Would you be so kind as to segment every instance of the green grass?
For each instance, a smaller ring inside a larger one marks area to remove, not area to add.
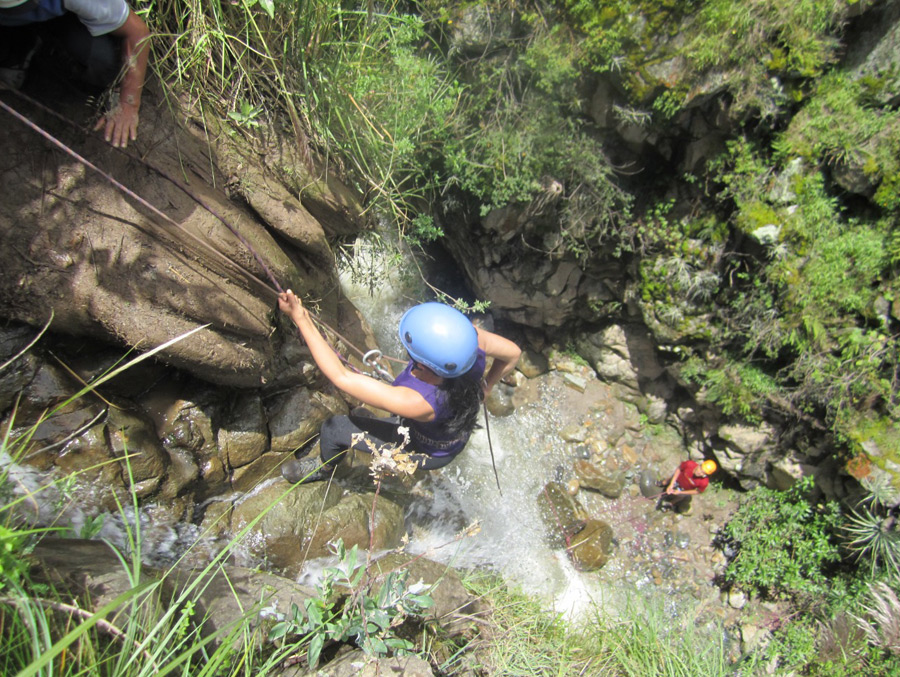
[[[432,647],[433,661],[445,675],[470,674],[470,670],[482,671],[486,674],[507,676],[588,675],[600,677],[661,675],[675,677],[716,676],[728,673],[722,640],[722,628],[713,623],[698,629],[696,618],[689,614],[677,617],[665,612],[661,604],[638,593],[617,619],[598,609],[594,617],[577,626],[568,623],[560,615],[547,611],[540,602],[515,591],[495,577],[476,574],[465,580],[467,587],[487,604],[489,610],[482,620],[481,629],[470,642],[446,646],[437,641]]]

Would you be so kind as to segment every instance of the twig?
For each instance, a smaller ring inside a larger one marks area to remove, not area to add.
[[[136,640],[129,638],[126,633],[108,621],[99,618],[96,622],[98,629],[125,643],[132,643],[150,663],[153,667],[154,672],[159,672],[159,668],[151,654],[145,649],[140,649],[140,645]],[[44,607],[63,612],[87,620],[93,617],[95,613],[73,605],[37,598],[29,598],[28,602],[34,602]],[[4,603],[18,607],[25,604],[26,600],[9,597],[0,597],[0,603]]]

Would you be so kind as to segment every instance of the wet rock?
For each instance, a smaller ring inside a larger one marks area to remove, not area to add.
[[[266,557],[271,564],[281,569],[301,564],[304,554],[303,544],[313,527],[319,513],[337,504],[341,497],[341,489],[326,482],[291,487],[283,482],[276,482],[235,505],[231,517],[231,533],[236,534],[262,516],[250,529],[246,539],[250,552],[260,557]]]
[[[577,424],[571,424],[560,430],[560,435],[565,442],[582,443],[586,441],[587,437],[587,431],[584,426]]]
[[[130,467],[132,482],[142,485],[140,496],[145,496],[155,490],[165,475],[169,462],[169,456],[165,451],[157,436],[155,426],[148,418],[118,408],[109,408],[107,425],[111,449],[115,455],[121,458],[127,455],[127,461],[122,462],[123,472],[127,478],[126,467]]]
[[[233,490],[241,492],[249,491],[265,479],[276,477],[280,474],[280,466],[290,455],[274,452],[269,452],[261,455],[250,463],[232,471],[231,476],[231,485]]]
[[[80,389],[80,385],[67,373],[61,368],[46,362],[38,362],[36,370],[26,389],[22,393],[17,409],[17,422],[22,423],[29,423],[36,421],[44,411],[61,403]],[[19,378],[24,378],[28,372],[21,374]]]
[[[257,393],[239,394],[232,402],[228,411],[224,412],[224,418],[217,433],[217,445],[230,467],[237,468],[246,465],[260,457],[268,448],[268,433],[262,400]]]
[[[581,531],[589,518],[582,505],[574,498],[568,494],[565,487],[557,482],[549,482],[543,489],[537,498],[539,510],[543,521],[547,529],[550,544],[556,547],[565,547],[572,536]]]
[[[624,478],[619,472],[614,476],[609,476],[601,469],[588,461],[582,460],[577,460],[574,465],[574,469],[576,476],[582,487],[592,489],[610,498],[618,498],[621,494],[625,486]]]
[[[573,479],[568,482],[566,486],[566,490],[569,495],[573,496],[577,494],[580,488],[580,484],[577,479]]]
[[[202,482],[203,496],[215,495],[221,493],[227,486],[228,475],[223,462],[218,456],[214,456],[201,459],[199,465]]]
[[[502,383],[495,386],[485,401],[489,413],[494,416],[501,417],[507,416],[513,413],[516,407],[513,401],[513,397],[514,389]]]
[[[161,488],[160,497],[166,499],[171,499],[178,496],[200,477],[200,470],[193,454],[183,449],[178,448],[168,451],[169,461],[167,477]]]
[[[511,401],[514,408],[518,409],[532,403],[539,401],[541,396],[537,381],[526,381],[523,385],[512,389]]]
[[[296,388],[288,393],[274,397],[266,405],[271,441],[270,450],[274,452],[292,452],[302,447],[317,433],[323,421],[333,415],[340,413],[346,414],[348,410],[345,404],[335,397],[313,392],[304,388]]]
[[[613,531],[609,524],[600,520],[588,519],[581,530],[572,537],[568,552],[573,562],[581,571],[593,571],[601,569],[608,562],[613,550]]]
[[[547,358],[542,354],[529,349],[524,349],[517,365],[517,369],[529,379],[536,378],[549,371],[549,363]]]
[[[580,445],[575,448],[574,452],[574,456],[577,458],[587,460],[591,458],[592,454],[592,450],[586,446]]]
[[[213,418],[218,414],[218,402],[213,394],[207,391],[197,391],[189,398],[177,399],[167,406],[167,411],[158,424],[158,436],[171,458],[184,457],[185,452],[192,456],[198,468],[200,477],[203,481],[199,488],[203,496],[219,493],[227,487],[225,481],[227,476],[224,461],[220,459],[213,426]],[[145,408],[151,408],[150,402],[144,402]]]
[[[107,463],[111,457],[109,445],[107,441],[105,425],[97,424],[63,446],[58,455],[54,460],[55,465],[65,474],[79,473],[82,479],[89,482],[98,481],[102,484],[119,486],[123,485],[120,465]],[[38,459],[30,459],[33,464]]]
[[[348,549],[355,545],[363,548],[388,549],[396,547],[405,532],[401,507],[383,497],[379,497],[376,504],[374,493],[345,495],[337,485],[325,481],[291,487],[283,481],[276,481],[235,505],[231,519],[231,529],[234,534],[247,526],[259,515],[264,515],[251,529],[247,541],[253,554],[266,557],[273,566],[294,572],[308,559],[330,555],[329,543],[341,538]],[[374,528],[370,533],[370,520],[374,505],[375,517]]]
[[[564,383],[569,387],[583,393],[587,387],[587,379],[579,375],[571,373],[564,373],[563,376]]]
[[[373,492],[364,494],[351,494],[344,496],[338,504],[324,511],[303,540],[302,551],[312,558],[325,556],[330,553],[329,544],[341,538],[347,548],[357,545],[360,549],[386,550],[398,547],[405,532],[403,512],[400,506],[383,496],[376,496]],[[370,522],[374,510],[374,525]]]
[[[36,330],[23,326],[14,325],[8,328],[0,328],[0,363],[11,362],[0,374],[0,414],[14,403],[16,398],[33,379],[40,365],[38,358],[31,352],[26,353],[15,359],[12,359],[23,350],[33,338]]]
[[[590,440],[588,444],[590,448],[591,454],[595,455],[599,457],[603,456],[609,450],[609,446],[606,440],[594,438]]]
[[[523,387],[529,380],[526,376],[517,369],[503,377],[500,382],[501,383],[506,385],[513,389]]]
[[[232,505],[230,501],[211,501],[205,507],[200,525],[203,532],[207,533],[211,536],[222,536],[226,535],[231,521]]]

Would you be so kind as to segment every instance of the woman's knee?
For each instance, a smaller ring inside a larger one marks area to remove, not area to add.
[[[345,416],[334,416],[324,421],[320,429],[320,446],[321,458],[323,462],[328,463],[337,457],[351,444],[348,432],[349,417]]]

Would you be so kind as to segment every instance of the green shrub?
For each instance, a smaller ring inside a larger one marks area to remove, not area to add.
[[[772,597],[794,597],[804,594],[821,594],[827,588],[829,567],[840,559],[837,533],[842,517],[837,503],[829,502],[823,505],[813,505],[806,499],[814,483],[811,477],[800,479],[789,491],[781,492],[761,487],[750,492],[742,501],[738,510],[724,526],[720,539],[726,546],[734,550],[725,572],[726,581],[749,591]]]
[[[425,609],[433,605],[433,600],[429,595],[416,592],[406,585],[408,570],[393,571],[386,574],[376,593],[370,590],[371,583],[365,579],[366,568],[357,562],[357,545],[347,551],[339,538],[333,549],[339,561],[338,566],[325,568],[323,579],[316,587],[318,595],[304,600],[304,609],[293,603],[290,617],[274,625],[269,634],[271,640],[294,636],[294,641],[307,642],[307,663],[312,670],[317,666],[322,649],[330,642],[346,642],[352,639],[366,654],[374,656],[408,655],[416,649],[413,643],[397,635],[394,629],[404,621],[407,616],[420,616]],[[337,587],[348,593],[346,598],[338,598],[335,593]]]

